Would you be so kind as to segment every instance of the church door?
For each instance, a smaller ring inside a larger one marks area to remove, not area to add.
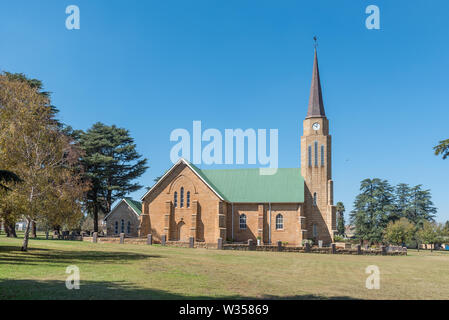
[[[188,229],[183,221],[180,221],[178,224],[177,230],[178,232],[178,241],[187,242],[189,241],[189,238]]]

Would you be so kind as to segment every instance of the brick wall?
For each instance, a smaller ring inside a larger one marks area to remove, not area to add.
[[[138,237],[138,230],[140,223],[140,218],[136,214],[126,203],[122,201],[108,217],[106,224],[106,231],[108,236],[118,236],[121,232],[121,220],[124,220],[124,232],[127,236]],[[118,222],[118,233],[115,233],[115,222]],[[128,234],[128,222],[132,223],[131,224],[131,228]]]
[[[166,234],[169,241],[186,241],[190,236],[194,236],[196,240],[215,243],[219,232],[219,225],[218,216],[221,201],[215,193],[203,182],[198,177],[189,167],[181,162],[154,190],[143,199],[143,207],[144,213],[141,218],[141,237],[146,237],[147,234],[152,233],[154,241],[160,241],[161,235]],[[180,199],[181,187],[184,187],[184,206],[182,209]],[[177,208],[174,207],[174,193],[177,192]],[[190,207],[187,207],[187,192],[190,192]],[[226,209],[222,210],[226,215]]]

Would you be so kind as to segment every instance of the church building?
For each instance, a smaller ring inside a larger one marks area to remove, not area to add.
[[[153,240],[158,242],[164,234],[167,240],[187,242],[191,236],[196,242],[217,243],[219,237],[229,243],[247,242],[250,238],[263,244],[274,244],[278,241],[299,246],[303,244],[303,240],[321,241],[325,244],[332,243],[336,226],[336,211],[333,202],[333,186],[331,166],[331,137],[329,133],[329,122],[325,115],[316,50],[315,51],[311,89],[307,115],[303,123],[303,134],[301,138],[301,151],[300,168],[279,168],[274,175],[260,175],[259,169],[239,169],[203,170],[181,158],[142,198],[142,213],[140,217],[140,236],[144,237],[152,233]]]

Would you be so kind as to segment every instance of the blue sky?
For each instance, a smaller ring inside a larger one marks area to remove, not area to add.
[[[446,22],[449,3],[445,0],[421,1],[287,1],[236,0],[142,1],[59,0],[27,1],[18,0],[0,2],[0,70],[22,73],[43,80],[46,90],[53,92],[53,103],[59,108],[61,120],[77,129],[86,129],[98,121],[127,128],[135,139],[140,153],[149,159],[150,168],[140,181],[148,186],[171,165],[169,155],[173,143],[168,139],[172,130],[178,128],[192,129],[192,121],[201,120],[204,128],[216,128],[223,132],[227,128],[279,128],[279,167],[298,167],[302,122],[306,115],[313,61],[313,35],[319,36],[319,59],[324,101],[333,137],[333,174],[336,201],[343,201],[349,212],[362,179],[377,177],[389,180],[393,185],[402,182],[431,189],[440,221],[449,220],[449,162],[433,155],[432,147],[441,140],[448,138],[449,102],[448,78],[449,70],[449,29]],[[82,29],[69,31],[65,27],[65,8],[72,3],[80,7]],[[365,8],[373,4],[380,8],[381,30],[367,30]],[[143,194],[143,190],[132,195],[137,199]]]

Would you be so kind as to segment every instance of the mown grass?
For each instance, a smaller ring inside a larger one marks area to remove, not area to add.
[[[408,256],[357,256],[264,252],[245,252],[135,245],[104,244],[38,239],[30,241],[30,250],[26,254],[20,251],[21,239],[10,239],[0,236],[0,299],[235,299],[258,298],[281,299],[449,299],[449,254],[445,252],[410,251]],[[66,269],[70,264],[80,268],[81,290],[68,290],[65,285]],[[364,271],[369,264],[380,267],[380,290],[367,290],[364,284],[368,275]]]

